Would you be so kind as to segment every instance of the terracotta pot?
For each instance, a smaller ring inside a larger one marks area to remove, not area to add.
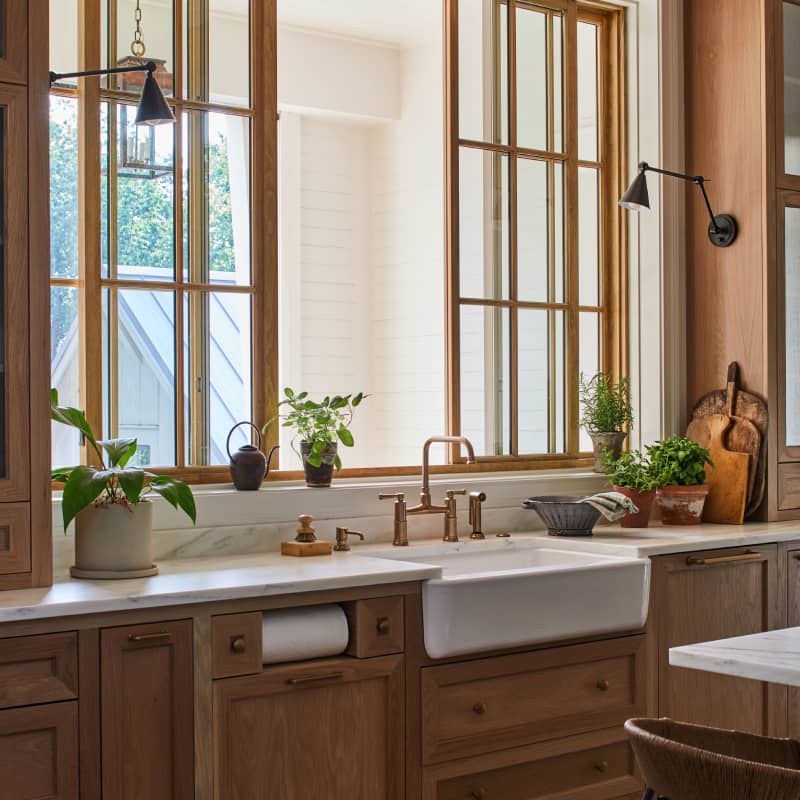
[[[593,468],[594,472],[601,473],[605,473],[605,459],[604,454],[606,450],[611,450],[611,459],[615,460],[620,457],[625,439],[627,436],[627,432],[588,432],[593,444],[594,465]]]
[[[702,523],[702,514],[706,498],[711,488],[707,484],[692,486],[667,486],[657,490],[657,496],[661,513],[662,523],[666,525],[696,525]]]
[[[628,497],[639,509],[638,513],[630,513],[621,519],[620,523],[622,527],[629,528],[647,528],[649,524],[652,508],[656,495],[655,489],[644,492],[639,491],[625,487],[613,486],[614,491],[618,492]]]
[[[152,528],[152,503],[143,500],[135,507],[116,503],[91,506],[78,514],[75,523],[75,564],[71,569],[72,576],[102,579],[123,579],[156,574],[157,570],[153,563]]]
[[[300,443],[306,482],[307,486],[313,488],[330,488],[334,469],[334,462],[338,451],[338,447],[336,443],[329,446],[321,453],[322,463],[319,467],[315,467],[308,463],[307,458],[310,454],[312,450],[312,445],[308,442],[304,440]]]

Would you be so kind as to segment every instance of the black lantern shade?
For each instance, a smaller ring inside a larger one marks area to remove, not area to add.
[[[631,184],[619,202],[620,206],[634,212],[639,212],[650,208],[649,196],[645,171],[641,170]]]
[[[135,120],[136,125],[150,125],[171,124],[175,122],[174,113],[165,98],[154,76],[154,70],[149,69],[144,83]]]

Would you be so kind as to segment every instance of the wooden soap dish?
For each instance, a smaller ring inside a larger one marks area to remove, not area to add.
[[[317,539],[314,529],[311,524],[314,519],[309,515],[302,515],[298,517],[297,537],[291,541],[281,542],[281,554],[285,556],[298,557],[323,556],[332,554],[332,543]]]

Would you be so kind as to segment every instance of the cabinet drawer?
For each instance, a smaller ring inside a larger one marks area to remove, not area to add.
[[[800,463],[786,463],[778,465],[778,508],[781,510],[791,510],[800,509]]]
[[[451,776],[452,769],[441,770],[443,774],[429,776],[425,800],[565,800],[610,800],[624,793],[641,790],[642,783],[635,776],[635,762],[629,745],[625,740],[590,743],[586,741],[576,745],[569,740],[558,743],[558,748],[549,748],[549,753],[536,752],[536,747],[503,752],[502,758],[492,757],[496,765],[481,764],[476,770],[469,761],[469,772]],[[493,760],[484,758],[483,762]]]
[[[346,652],[350,655],[359,658],[367,658],[404,652],[404,602],[402,597],[384,597],[355,601],[343,605],[348,621],[350,632],[349,644]]]
[[[478,754],[585,731],[599,730],[623,723],[625,719],[644,712],[643,659],[644,636],[638,636],[598,643],[551,649],[535,653],[493,658],[466,663],[427,668],[422,671],[423,755],[425,763]]]
[[[5,708],[72,699],[77,697],[78,690],[77,675],[77,636],[74,632],[45,635],[0,639],[0,708]]]
[[[30,513],[28,504],[17,503],[0,504],[0,575],[30,572],[31,565],[30,536]]]
[[[262,615],[258,612],[215,616],[212,622],[213,678],[217,679],[259,673],[262,667]]]

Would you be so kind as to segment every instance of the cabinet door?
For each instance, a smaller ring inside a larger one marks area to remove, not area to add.
[[[377,800],[400,800],[403,794],[404,732],[402,656],[389,656],[367,660],[333,659],[269,669],[258,675],[217,681],[214,687],[214,711],[217,800]]]
[[[770,545],[762,547],[729,549],[654,558],[654,608],[658,637],[659,715],[687,722],[754,732],[759,734],[780,733],[786,728],[780,707],[780,695],[760,682],[669,666],[667,653],[671,647],[760,632],[773,628],[779,623],[777,597],[777,546]]]
[[[28,37],[28,29],[27,18],[29,1],[25,0],[0,0],[0,82],[25,83],[27,79]],[[32,7],[38,4],[32,2]]]
[[[192,621],[173,622],[105,629],[101,633],[101,724],[103,797],[115,800],[185,800],[194,796],[194,769]]]
[[[800,2],[796,0],[781,0],[777,4],[777,22],[775,40],[776,76],[776,135],[777,185],[782,188],[800,188],[800,49],[797,44],[800,39]]]
[[[788,627],[800,627],[800,548],[792,550],[788,550],[785,554],[786,560],[785,564],[787,613],[786,623]],[[796,739],[800,739],[800,688],[788,688],[787,712],[788,726],[787,735]]]
[[[0,794],[4,800],[78,800],[78,722],[77,701],[0,711]]]

